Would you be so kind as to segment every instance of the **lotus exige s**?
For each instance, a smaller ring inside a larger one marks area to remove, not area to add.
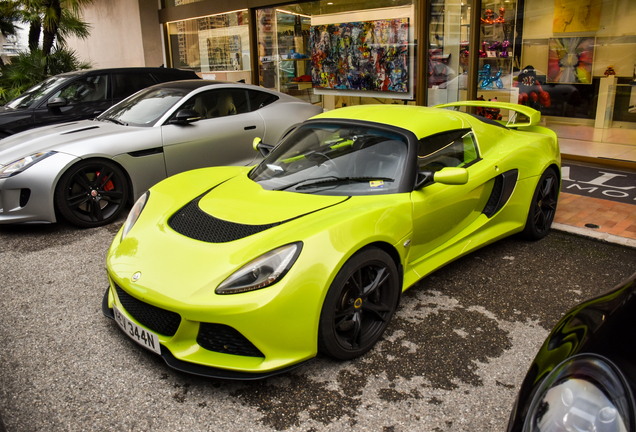
[[[136,203],[107,254],[108,286],[102,309],[135,341],[161,355],[171,367],[200,375],[243,379],[260,378],[284,371],[322,353],[340,359],[351,359],[370,350],[385,330],[399,302],[401,292],[440,267],[480,247],[517,232],[532,240],[546,236],[555,214],[560,185],[560,153],[555,133],[536,125],[541,114],[527,107],[494,102],[459,102],[444,107],[478,105],[510,110],[527,120],[505,124],[453,110],[410,106],[366,106],[345,108],[321,114],[305,122],[274,148],[255,140],[255,147],[267,155],[257,167],[217,167],[184,172],[154,185]]]

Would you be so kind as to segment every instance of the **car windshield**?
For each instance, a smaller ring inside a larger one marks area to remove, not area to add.
[[[108,121],[123,125],[140,126],[150,127],[189,92],[188,90],[167,88],[150,88],[141,91],[109,109],[96,119],[100,121]]]
[[[269,190],[280,190],[323,195],[368,195],[393,193],[397,192],[402,178],[408,151],[408,137],[395,132],[378,128],[355,125],[316,124],[311,123],[300,127],[269,154],[250,174],[250,178]]]
[[[30,107],[36,103],[48,97],[49,90],[70,79],[72,77],[64,76],[53,76],[34,86],[5,105],[11,108],[17,109]]]

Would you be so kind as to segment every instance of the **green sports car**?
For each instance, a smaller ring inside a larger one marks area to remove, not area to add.
[[[402,292],[436,269],[480,247],[520,231],[527,239],[540,239],[548,233],[555,214],[560,185],[560,153],[555,133],[537,125],[541,114],[523,105],[472,101],[442,105],[446,108],[484,106],[511,111],[509,125],[451,109],[389,105],[351,107],[323,113],[301,124],[275,147],[255,141],[254,146],[267,156],[257,167],[213,167],[181,173],[156,184],[137,201],[106,255],[109,285],[102,308],[136,342],[162,356],[170,367],[205,376],[240,379],[262,378],[293,368],[321,353],[339,359],[351,359],[369,351],[383,334],[399,302]]]

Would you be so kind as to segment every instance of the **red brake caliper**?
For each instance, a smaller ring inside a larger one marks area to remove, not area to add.
[[[109,191],[114,189],[114,185],[110,179],[109,179],[105,185],[104,184],[104,189],[105,191]],[[98,176],[99,178],[100,173],[98,170],[96,173],[97,178]]]

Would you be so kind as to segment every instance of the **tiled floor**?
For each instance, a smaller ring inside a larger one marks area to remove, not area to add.
[[[616,241],[631,246],[636,246],[636,206],[607,200],[565,193],[561,193],[554,222],[555,228],[610,241]],[[587,126],[548,125],[560,136],[559,141],[563,160],[581,160],[601,166],[607,165],[614,161],[622,161],[621,169],[636,170],[636,129],[597,129]],[[598,228],[585,227],[586,224],[596,225]]]
[[[636,205],[621,203],[612,201],[565,193],[561,193],[554,222],[579,228],[588,229],[592,232],[600,232],[612,235],[636,240]],[[594,228],[586,227],[586,225],[595,225],[599,228]]]

